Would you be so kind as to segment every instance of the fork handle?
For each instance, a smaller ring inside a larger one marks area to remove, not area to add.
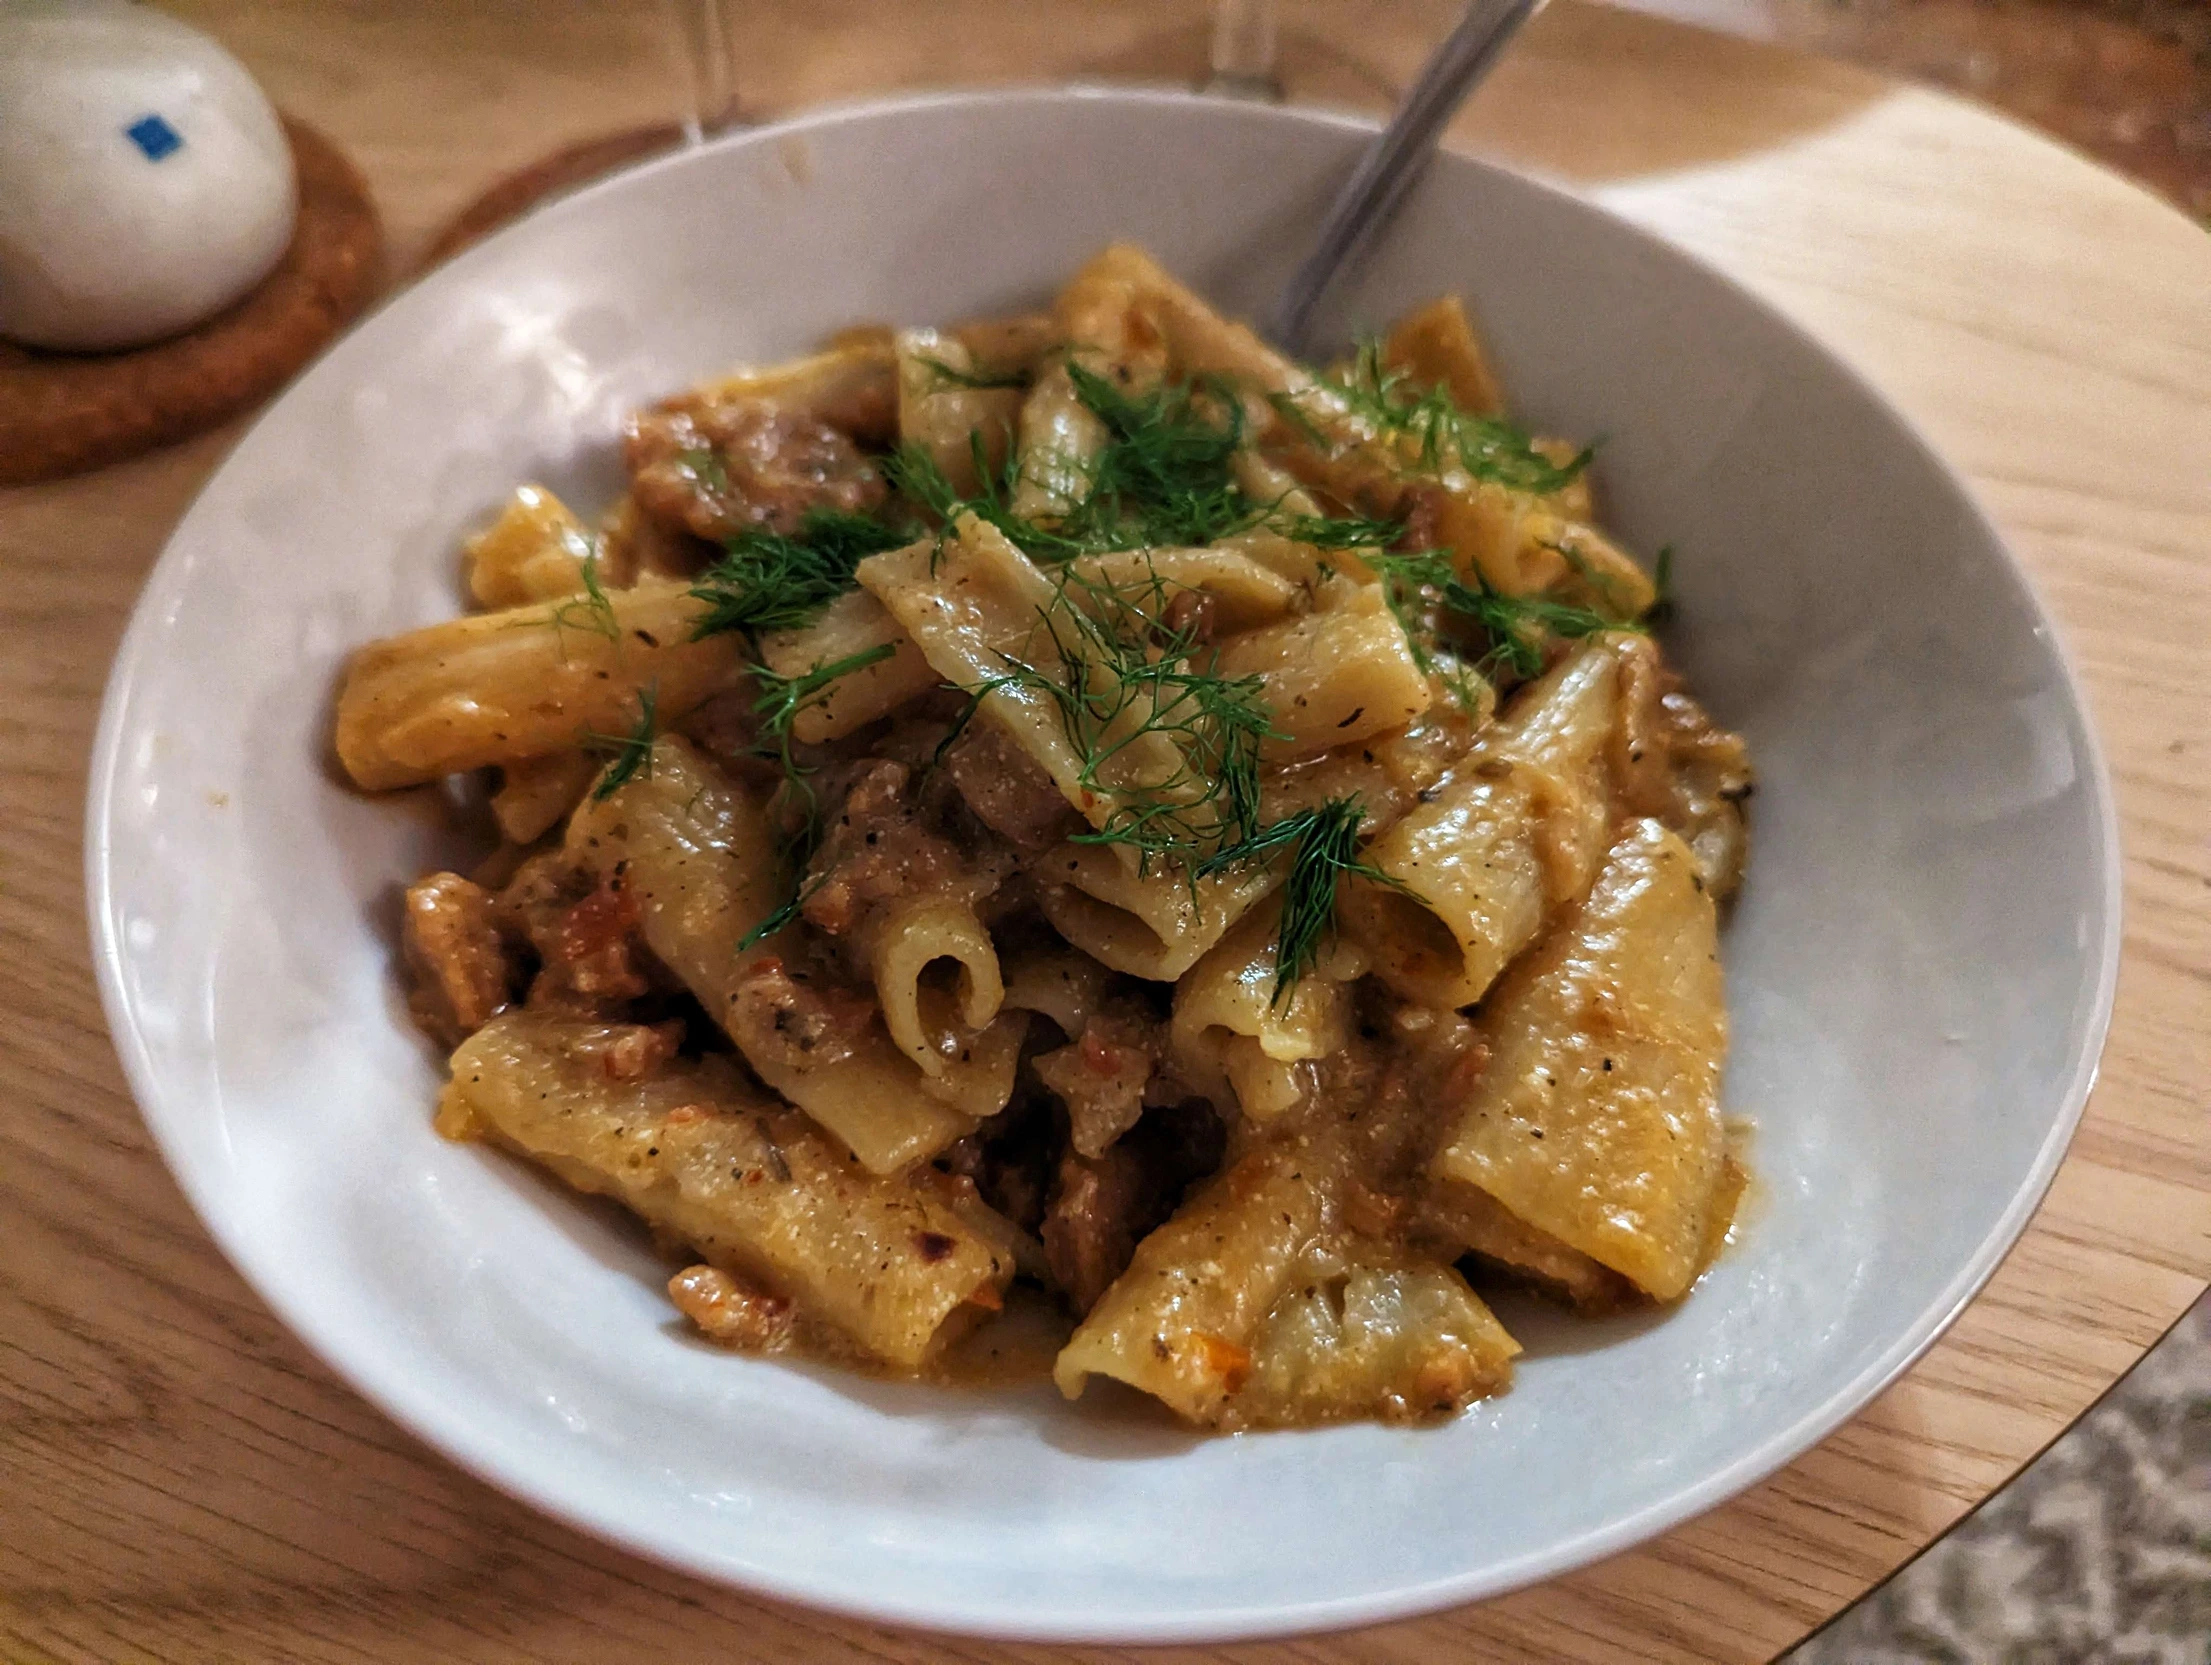
[[[1313,248],[1279,296],[1270,321],[1273,338],[1298,356],[1304,356],[1311,315],[1339,273],[1360,255],[1386,225],[1432,157],[1436,139],[1512,37],[1545,0],[1472,0],[1458,25],[1430,57],[1386,128],[1370,144],[1325,214]]]

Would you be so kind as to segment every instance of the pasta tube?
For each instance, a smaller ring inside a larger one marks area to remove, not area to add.
[[[1617,711],[1617,658],[1601,640],[1586,647],[1524,694],[1494,742],[1463,762],[1369,847],[1366,857],[1392,884],[1353,883],[1341,904],[1345,928],[1369,955],[1374,971],[1402,995],[1435,1007],[1460,1007],[1480,999],[1505,966],[1537,937],[1549,909],[1582,893],[1601,855],[1609,813],[1604,747]]]
[[[799,1116],[768,1101],[719,1058],[671,1062],[641,1079],[623,1079],[607,1042],[621,1038],[606,1026],[557,1022],[519,1013],[493,1019],[455,1052],[440,1125],[484,1132],[549,1168],[577,1189],[610,1195],[717,1266],[758,1282],[891,1365],[920,1365],[942,1342],[957,1318],[995,1309],[1014,1269],[1013,1236],[928,1173],[893,1181],[873,1177]]]
[[[1277,1117],[1305,1100],[1311,1084],[1310,1062],[1341,1051],[1349,1039],[1350,999],[1347,985],[1328,976],[1328,964],[1300,979],[1286,999],[1275,999],[1279,904],[1256,907],[1177,982],[1170,1033],[1177,1066],[1194,1085],[1216,1092],[1227,1087],[1247,1118],[1257,1123]]]
[[[1592,893],[1498,991],[1485,1013],[1492,1058],[1433,1169],[1439,1178],[1479,1187],[1528,1225],[1620,1273],[1660,1301],[1681,1296],[1701,1268],[1728,1157],[1717,1101],[1727,1028],[1713,902],[1698,882],[1692,853],[1655,820],[1632,823],[1610,852]]]
[[[481,607],[499,609],[575,595],[584,590],[583,564],[594,556],[592,539],[580,520],[553,493],[540,485],[519,486],[495,522],[467,543],[465,556],[470,594]]]
[[[601,772],[604,761],[584,751],[577,750],[517,760],[502,767],[500,785],[490,798],[491,810],[504,838],[515,845],[532,844],[568,815]]]
[[[1127,1271],[1107,1290],[1057,1357],[1054,1378],[1065,1397],[1077,1398],[1091,1374],[1115,1378],[1157,1398],[1188,1421],[1217,1426],[1229,1416],[1235,1396],[1251,1375],[1253,1345],[1266,1318],[1296,1274],[1301,1256],[1332,1219],[1338,1185],[1336,1153],[1305,1139],[1257,1148],[1200,1189],[1173,1217],[1141,1242]]]
[[[893,653],[839,675],[801,708],[791,724],[795,738],[812,744],[836,740],[888,715],[938,684],[938,677],[906,631],[872,594],[857,590],[835,597],[814,621],[803,628],[765,633],[760,642],[761,659],[776,673],[789,678],[888,646]]]
[[[761,1079],[843,1140],[870,1171],[889,1174],[940,1151],[1005,1101],[979,1108],[972,1098],[956,1107],[932,1093],[927,1079],[872,1016],[832,1009],[833,1032],[819,1033],[801,1013],[808,988],[784,968],[773,941],[742,947],[745,938],[777,905],[778,857],[763,805],[677,737],[663,737],[653,745],[650,766],[602,803],[587,803],[570,822],[567,845],[580,859],[605,873],[619,865],[638,902],[645,941],[729,1033]]]
[[[976,364],[967,346],[955,337],[932,330],[901,330],[895,338],[898,370],[900,440],[925,452],[959,494],[970,495],[985,482],[975,467],[978,441],[989,478],[995,482],[1010,445],[1024,400],[1020,387],[975,385]]]
[[[1394,323],[1383,341],[1382,360],[1388,368],[1406,375],[1418,386],[1443,388],[1459,410],[1476,415],[1503,415],[1506,406],[1500,386],[1459,296],[1445,295],[1413,311]]]
[[[1057,848],[1037,866],[1039,905],[1049,921],[1068,941],[1112,969],[1159,982],[1178,979],[1226,934],[1230,926],[1281,882],[1284,867],[1278,862],[1248,863],[1192,882],[1180,866],[1162,861],[1141,872],[1108,847],[1068,843]]]
[[[1342,604],[1232,638],[1222,645],[1216,667],[1223,677],[1259,676],[1277,733],[1263,744],[1263,755],[1276,762],[1300,758],[1404,727],[1427,710],[1434,698],[1429,681],[1413,658],[1404,632],[1389,611],[1378,586],[1360,586]]]
[[[1424,1263],[1378,1244],[1323,1242],[1310,1249],[1254,1341],[1250,1378],[1232,1401],[1223,1423],[1234,1426],[1303,1426],[1358,1416],[1402,1422],[1446,1412],[1506,1385],[1519,1346],[1452,1266]]]
[[[884,1024],[894,1045],[918,1067],[932,1093],[979,1119],[1004,1107],[1011,1097],[1025,1021],[1013,1013],[1000,1020],[1006,996],[996,949],[969,899],[940,891],[897,904],[869,927],[867,953]]]
[[[338,700],[334,740],[340,761],[357,784],[372,791],[421,784],[457,772],[575,749],[593,735],[628,734],[637,724],[641,694],[650,689],[663,722],[681,714],[742,677],[735,640],[728,635],[692,640],[701,604],[678,585],[656,582],[634,588],[458,618],[369,644],[353,655]]]
[[[859,581],[889,609],[942,680],[964,688],[986,689],[977,719],[995,722],[1042,766],[1072,806],[1095,826],[1105,826],[1132,791],[1197,796],[1201,790],[1169,734],[1145,725],[1151,708],[1140,694],[1127,700],[1095,736],[1072,732],[1067,691],[1079,669],[1090,699],[1111,703],[1117,686],[1112,667],[1088,653],[1093,644],[1072,620],[1060,589],[997,530],[971,515],[962,515],[941,544],[923,543],[869,557],[858,568]]]

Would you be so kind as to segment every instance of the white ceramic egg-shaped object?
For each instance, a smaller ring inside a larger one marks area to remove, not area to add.
[[[186,330],[238,299],[268,274],[289,244],[297,214],[297,182],[290,148],[269,100],[240,63],[201,32],[129,0],[0,0],[0,334],[34,346],[70,350],[111,350],[140,345]]]

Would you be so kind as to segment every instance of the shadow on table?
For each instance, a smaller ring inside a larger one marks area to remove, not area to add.
[[[1450,131],[1451,142],[1530,169],[1589,185],[1717,163],[1789,142],[1842,120],[1890,92],[1884,81],[1845,65],[1607,7],[1560,0],[1530,24]],[[1384,114],[1418,68],[1418,40],[1395,28],[1364,37],[1339,29],[1323,34],[1285,25],[1278,40],[1278,78],[1289,101]],[[1128,46],[1068,65],[1069,72],[1083,79],[1189,84],[1206,62],[1206,28],[1198,23],[1148,34]],[[1592,98],[1608,119],[1588,119]]]

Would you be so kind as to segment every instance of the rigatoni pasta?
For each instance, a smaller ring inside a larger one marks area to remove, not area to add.
[[[734,641],[695,635],[701,604],[680,585],[657,584],[473,615],[372,644],[355,654],[339,696],[335,741],[339,759],[357,784],[373,790],[421,784],[453,774],[574,749],[595,734],[620,733],[635,725],[649,690],[657,713],[672,719],[742,680]]]
[[[1434,1417],[1509,1385],[1517,1345],[1482,1297],[1499,1280],[1528,1284],[1585,1312],[1681,1298],[1724,1239],[1742,1180],[1718,1108],[1726,1024],[1716,922],[1746,863],[1747,758],[1668,670],[1649,623],[1662,586],[1597,520],[1585,449],[1519,430],[1464,304],[1446,296],[1331,367],[1296,364],[1128,246],[1081,269],[1047,313],[856,326],[802,359],[727,373],[634,414],[621,439],[629,486],[596,524],[526,485],[466,552],[473,615],[361,648],[339,690],[336,753],[370,792],[486,770],[494,853],[477,871],[428,874],[407,890],[401,941],[413,1012],[451,1056],[437,1127],[498,1145],[633,1210],[674,1255],[668,1298],[703,1335],[756,1355],[799,1349],[880,1373],[949,1377],[1010,1304],[1062,1327],[1053,1377],[1071,1399],[1105,1376],[1210,1429]]]

